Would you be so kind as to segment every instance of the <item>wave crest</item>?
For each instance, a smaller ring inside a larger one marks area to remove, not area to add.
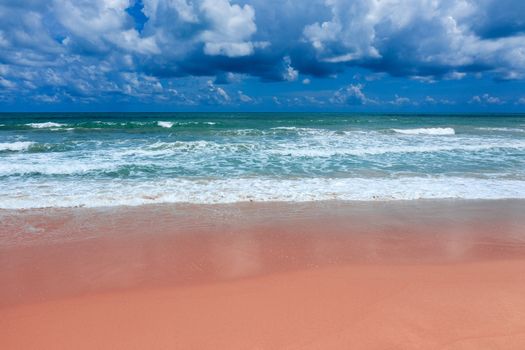
[[[63,124],[54,122],[45,122],[41,123],[32,123],[24,124],[31,127],[32,128],[42,129],[43,128],[53,128],[62,127],[66,125],[67,124]]]
[[[27,141],[16,141],[18,142],[4,143],[0,143],[0,151],[10,151],[15,152],[20,151],[24,151],[28,150],[31,146],[35,144],[35,142]]]
[[[175,124],[172,122],[162,121],[158,121],[157,124],[160,127],[166,128],[170,128]]]
[[[409,135],[454,135],[456,131],[452,128],[448,127],[449,128],[426,128],[404,129],[391,129],[395,132],[400,134]]]
[[[525,181],[513,180],[454,177],[404,177],[400,178],[369,179],[361,178],[324,178],[294,179],[246,178],[209,180],[205,179],[167,179],[160,181],[127,181],[111,182],[85,181],[80,184],[76,181],[51,183],[45,188],[38,187],[38,183],[23,185],[12,183],[8,186],[0,187],[0,196],[4,199],[0,204],[1,209],[19,209],[49,207],[67,207],[82,206],[93,207],[127,205],[139,205],[153,203],[188,203],[203,204],[248,202],[287,201],[298,202],[331,200],[376,201],[455,198],[462,199],[488,199],[525,198]]]

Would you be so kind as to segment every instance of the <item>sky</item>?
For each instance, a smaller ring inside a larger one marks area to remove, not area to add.
[[[0,0],[0,111],[262,111],[427,112],[525,112],[525,0],[166,0]]]

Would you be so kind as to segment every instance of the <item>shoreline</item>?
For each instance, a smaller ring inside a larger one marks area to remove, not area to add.
[[[360,347],[365,348],[439,349],[522,348],[525,344],[525,276],[525,200],[420,200],[416,201],[360,202],[244,203],[208,205],[151,205],[136,207],[76,208],[0,211],[0,313],[0,348],[111,349],[153,348],[294,348],[307,349]]]
[[[134,220],[142,220],[139,214],[145,214],[151,219],[159,215],[163,218],[182,224],[181,228],[174,231],[179,234],[185,230],[192,232],[199,224],[194,220],[196,211],[200,219],[203,219],[201,226],[213,226],[216,221],[222,222],[239,218],[249,224],[268,218],[283,220],[305,217],[312,215],[322,220],[324,215],[340,217],[346,213],[353,214],[354,223],[359,221],[357,215],[362,213],[371,217],[378,215],[384,222],[403,216],[410,217],[402,211],[419,211],[431,219],[429,211],[434,210],[445,221],[454,215],[455,209],[473,211],[489,210],[496,219],[498,215],[493,208],[500,208],[499,212],[513,220],[519,220],[519,208],[525,209],[525,199],[517,198],[493,199],[479,199],[447,198],[445,199],[383,200],[357,201],[349,200],[281,201],[246,201],[230,203],[152,203],[148,204],[88,207],[81,206],[73,207],[55,207],[12,209],[0,209],[0,220],[3,224],[0,234],[0,250],[12,246],[38,245],[52,243],[55,238],[58,242],[81,240],[100,236],[100,228],[105,225],[106,229],[111,229],[113,234],[123,234],[121,228],[115,226],[106,227],[117,220],[122,220],[129,216]],[[99,216],[105,220],[99,224],[92,227],[89,218]],[[470,220],[477,219],[475,211]],[[158,234],[167,230],[155,229]],[[68,229],[70,234],[64,235],[64,229]],[[53,222],[50,227],[45,220]],[[425,223],[419,219],[419,224]],[[359,229],[366,230],[366,226]],[[416,214],[413,219],[418,219]]]

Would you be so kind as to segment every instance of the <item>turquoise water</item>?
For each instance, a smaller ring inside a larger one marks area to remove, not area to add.
[[[0,114],[0,208],[28,208],[43,207],[129,205],[175,202],[212,203],[247,201],[298,201],[336,199],[347,200],[384,200],[434,198],[525,198],[525,115],[466,115],[460,116],[432,115],[372,115],[308,113],[165,113],[92,113],[88,114]]]

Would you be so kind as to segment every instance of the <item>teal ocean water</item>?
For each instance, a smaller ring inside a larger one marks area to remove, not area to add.
[[[224,203],[251,201],[374,200],[408,200],[424,198],[459,198],[472,199],[525,198],[525,115],[378,115],[303,113],[174,113],[5,114],[0,114],[0,208],[22,208],[131,205],[150,203]]]

